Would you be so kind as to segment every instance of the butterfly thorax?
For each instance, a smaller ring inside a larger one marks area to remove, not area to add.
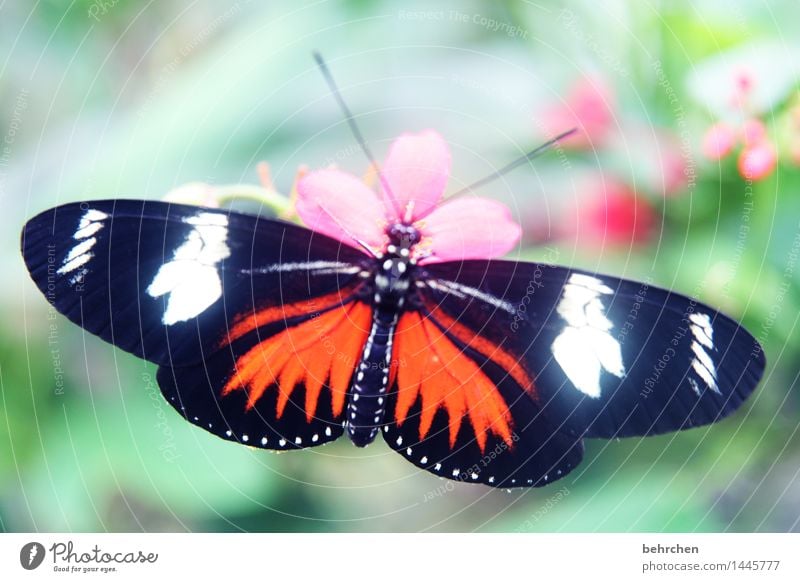
[[[374,278],[374,306],[371,328],[359,363],[355,371],[350,392],[346,424],[350,438],[358,446],[365,446],[374,440],[384,419],[392,356],[392,343],[399,316],[404,308],[411,282],[411,276],[415,262],[412,256],[413,247],[420,239],[419,233],[414,227],[398,223],[386,229],[389,240],[385,253],[378,257]]]

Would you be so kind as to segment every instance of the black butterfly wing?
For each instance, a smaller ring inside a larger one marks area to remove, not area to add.
[[[288,223],[233,212],[150,201],[112,200],[65,205],[42,213],[27,223],[22,236],[23,256],[34,281],[54,307],[78,325],[125,350],[159,364],[158,380],[165,397],[187,420],[220,437],[258,447],[280,450],[320,445],[340,437],[346,390],[369,327],[371,308],[357,300],[365,255],[325,236]]]
[[[690,299],[649,285],[549,265],[500,261],[469,261],[434,264],[420,269],[411,305],[417,310],[403,315],[397,330],[395,376],[389,402],[389,423],[383,430],[388,444],[418,466],[446,478],[504,487],[545,485],[565,475],[582,460],[582,437],[611,437],[655,434],[715,422],[738,408],[755,388],[764,371],[764,358],[758,343],[739,324],[715,310]]]
[[[22,234],[22,253],[32,278],[54,308],[79,325],[124,350],[161,365],[180,366],[198,362],[214,350],[235,317],[254,312],[269,302],[282,304],[332,293],[352,285],[365,255],[330,238],[291,224],[247,214],[152,201],[110,200],[63,205],[39,214],[27,223]]]
[[[429,265],[421,295],[435,319],[437,312],[504,347],[528,371],[533,381],[533,395],[543,413],[554,423],[579,436],[606,438],[657,434],[716,422],[739,408],[756,387],[764,372],[765,360],[761,346],[739,323],[710,307],[682,295],[642,283],[544,264],[503,261],[467,261]]]

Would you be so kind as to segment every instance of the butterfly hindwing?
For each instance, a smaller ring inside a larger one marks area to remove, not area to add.
[[[573,435],[604,438],[655,434],[713,423],[737,409],[755,388],[764,371],[765,359],[758,343],[740,324],[711,308],[681,295],[649,285],[543,264],[502,261],[466,261],[428,265],[425,269],[417,299],[432,318],[462,335],[473,334],[498,347],[497,354],[505,354],[499,363],[513,377],[512,363],[524,369],[530,381],[528,393],[551,424]]]
[[[398,370],[394,387],[389,396],[387,412],[390,419],[382,432],[387,444],[412,463],[438,476],[459,481],[484,484],[495,487],[543,486],[563,477],[580,463],[583,453],[583,440],[560,430],[543,415],[537,402],[503,369],[482,353],[467,346],[443,327],[439,336],[401,324],[396,338]],[[407,319],[422,327],[421,316],[405,314]],[[413,362],[414,369],[405,368],[406,357]],[[416,334],[422,334],[416,347],[412,336]],[[436,325],[430,316],[428,325]]]
[[[68,204],[43,212],[26,223],[22,238],[23,255],[33,280],[57,310],[89,331],[127,351],[161,365],[179,366],[198,362],[208,355],[236,317],[258,311],[264,303],[286,303],[332,293],[353,283],[364,255],[327,237],[289,223],[227,211],[151,201],[113,200]]]

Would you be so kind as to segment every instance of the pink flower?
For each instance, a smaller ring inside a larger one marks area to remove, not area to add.
[[[382,178],[389,187],[376,192],[355,176],[335,169],[316,170],[299,181],[296,210],[303,222],[312,229],[360,249],[360,242],[377,252],[384,252],[388,243],[388,231],[396,224],[414,227],[421,239],[413,248],[414,255],[421,263],[474,258],[491,258],[503,255],[515,246],[521,234],[520,226],[513,220],[507,207],[495,201],[479,198],[459,198],[439,204],[449,177],[451,158],[448,146],[438,133],[429,130],[416,134],[404,134],[394,141],[381,170]]]
[[[581,203],[577,211],[576,236],[579,242],[586,246],[629,246],[633,244],[646,242],[652,234],[657,222],[656,213],[647,200],[639,196],[626,184],[613,178],[595,175],[590,193]]]
[[[741,175],[746,179],[757,181],[766,177],[775,169],[777,161],[777,154],[774,148],[770,142],[764,141],[745,147],[740,154],[738,161],[738,168]]]
[[[734,147],[736,140],[736,135],[734,129],[724,123],[720,122],[710,127],[707,131],[703,139],[702,150],[705,157],[711,160],[718,160],[728,155]]]
[[[606,140],[612,131],[615,120],[614,115],[614,97],[610,87],[601,78],[582,78],[571,88],[564,103],[552,107],[541,115],[542,127],[547,135],[555,135],[573,127],[578,127],[578,132],[560,144],[566,148],[582,149],[596,147]]]

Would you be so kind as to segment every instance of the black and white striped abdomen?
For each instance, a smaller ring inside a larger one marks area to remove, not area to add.
[[[376,309],[373,316],[372,326],[360,361],[356,369],[347,411],[347,428],[349,437],[356,446],[366,446],[374,440],[383,421],[392,357],[392,341],[398,317],[397,311]]]

